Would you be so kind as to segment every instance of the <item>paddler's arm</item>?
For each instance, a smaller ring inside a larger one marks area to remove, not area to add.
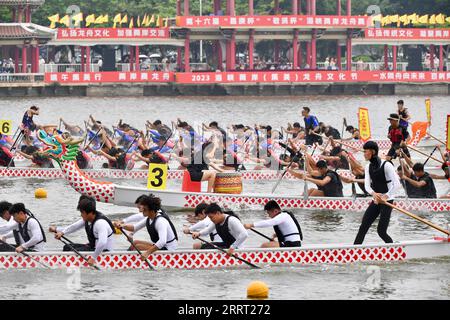
[[[248,233],[244,226],[237,218],[233,219],[232,217],[228,220],[230,231],[233,231],[234,234],[238,234],[237,238],[236,236],[236,240],[230,247],[229,253],[230,251],[232,252],[237,249],[241,248],[243,244],[247,239],[248,237]]]
[[[28,155],[28,154],[21,152],[23,151],[18,150],[17,153],[21,155],[25,158],[31,160],[33,159],[33,156],[32,155]]]
[[[304,179],[313,183],[319,186],[324,186],[331,182],[331,178],[328,176],[325,177],[325,178],[321,180],[322,179],[315,179],[311,177],[305,177]]]

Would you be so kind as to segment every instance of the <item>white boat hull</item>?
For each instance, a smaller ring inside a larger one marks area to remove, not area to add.
[[[164,207],[168,209],[194,208],[202,202],[209,203],[215,202],[224,208],[236,211],[245,210],[262,210],[265,204],[271,200],[276,200],[283,209],[312,209],[335,210],[354,211],[358,212],[365,211],[371,201],[371,198],[358,198],[354,200],[351,198],[310,198],[304,201],[303,197],[287,196],[261,195],[235,195],[203,193],[192,193],[172,191],[150,191],[143,188],[127,187],[115,185],[114,205],[129,206],[134,207],[136,199],[143,194],[147,194],[151,193],[160,198]],[[446,212],[450,211],[450,200],[434,199],[405,199],[396,201],[396,205],[408,211],[439,212]]]
[[[360,246],[336,244],[324,245],[312,245],[307,247],[291,249],[248,249],[235,251],[237,256],[261,267],[270,266],[296,266],[320,264],[337,264],[341,265],[355,263],[386,263],[417,259],[444,257],[450,256],[450,242],[446,239],[436,239],[432,240],[413,241],[391,244],[369,244]],[[191,251],[157,252],[149,257],[150,264],[156,269],[184,269],[249,268],[246,264],[219,251],[211,250],[189,250]],[[113,252],[103,254],[97,258],[97,266],[103,269],[121,270],[148,269],[148,265],[136,254],[131,252]],[[52,268],[86,267],[85,261],[74,253],[68,252],[61,253],[50,252],[48,253],[29,253],[32,257]],[[0,269],[28,269],[43,268],[41,265],[30,259],[14,253],[0,253]],[[89,257],[89,253],[84,253]]]

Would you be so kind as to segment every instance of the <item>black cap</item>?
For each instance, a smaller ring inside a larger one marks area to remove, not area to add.
[[[394,114],[390,114],[390,118],[389,116],[388,120],[400,120],[400,116],[398,114],[392,113]]]
[[[379,147],[377,143],[373,141],[369,141],[365,143],[363,147],[364,150],[374,150],[377,155],[379,151]]]

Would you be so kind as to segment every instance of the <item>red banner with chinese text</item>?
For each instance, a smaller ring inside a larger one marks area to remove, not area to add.
[[[177,27],[194,28],[241,28],[276,27],[300,27],[323,28],[329,28],[333,27],[342,28],[365,28],[371,26],[371,18],[364,16],[327,16],[323,15],[317,16],[293,15],[268,15],[266,16],[180,16],[176,17],[176,23]]]
[[[365,39],[388,40],[396,39],[403,40],[445,40],[449,41],[450,37],[450,29],[399,29],[377,28],[370,28],[365,30]]]
[[[105,83],[136,82],[175,82],[175,77],[173,72],[157,72],[93,72],[77,73],[73,72],[67,73],[45,73],[45,82],[50,83],[56,82],[63,83]]]
[[[123,39],[127,38],[136,39],[166,39],[170,37],[170,33],[169,28],[70,28],[59,28],[57,31],[57,40],[74,40],[79,39],[79,40],[102,39]]]
[[[176,73],[177,83],[192,84],[234,83],[325,83],[378,82],[394,83],[399,82],[412,82],[416,83],[427,82],[450,82],[450,72],[413,72],[365,71],[257,71],[253,72],[249,71],[242,71],[240,72],[210,72]]]
[[[362,141],[366,142],[371,139],[371,129],[370,125],[369,112],[367,108],[360,108],[358,113],[359,125],[360,136]]]

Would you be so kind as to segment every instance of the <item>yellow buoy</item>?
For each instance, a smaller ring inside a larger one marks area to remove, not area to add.
[[[40,188],[35,191],[35,198],[40,199],[48,198],[47,197],[47,191],[45,189],[41,188]]]
[[[261,299],[265,299],[269,297],[269,289],[267,285],[263,282],[259,281],[255,281],[251,283],[250,284],[247,289],[247,297],[250,298]]]

